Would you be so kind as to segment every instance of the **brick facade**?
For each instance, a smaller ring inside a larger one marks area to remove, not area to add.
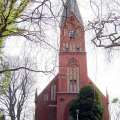
[[[38,120],[69,120],[69,107],[71,102],[75,99],[76,99],[77,94],[80,90],[84,86],[92,83],[93,84],[91,80],[88,78],[87,73],[87,64],[85,47],[84,30],[83,24],[81,18],[82,17],[77,16],[75,12],[79,12],[74,10],[74,12],[71,3],[68,3],[73,0],[67,0],[66,5],[68,5],[69,11],[69,16],[63,16],[61,24],[60,29],[60,43],[59,62],[59,73],[43,91],[37,98],[36,104],[35,119]],[[101,93],[102,98],[102,102],[104,106],[104,111],[103,120],[109,120],[108,103],[108,98],[106,97]],[[78,4],[73,4],[76,5]]]

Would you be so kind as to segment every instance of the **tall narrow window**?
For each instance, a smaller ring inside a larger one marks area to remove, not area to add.
[[[68,43],[63,43],[63,51],[69,51],[69,47]]]
[[[69,92],[72,93],[73,93],[77,92],[77,84],[76,80],[70,80],[69,87]]]
[[[70,60],[69,58],[67,70],[67,92],[72,93],[78,93],[79,91],[80,85],[80,81],[79,77],[80,77],[79,69],[77,61],[73,56]]]
[[[56,85],[55,84],[53,85],[54,91],[53,99],[55,102],[56,98]]]
[[[53,84],[51,86],[51,101],[55,101],[56,99],[56,86],[57,85]]]
[[[79,92],[79,84],[80,86],[79,81],[79,68],[77,67],[68,67],[67,72],[67,78],[68,82],[67,80],[68,85],[67,83],[67,89],[69,93],[74,93]]]

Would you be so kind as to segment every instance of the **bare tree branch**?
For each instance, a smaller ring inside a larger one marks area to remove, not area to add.
[[[30,72],[25,69],[18,71],[15,71],[11,72],[11,75],[10,80],[8,86],[8,88],[5,92],[4,89],[2,90],[4,91],[2,94],[1,92],[0,99],[0,107],[4,110],[5,114],[6,115],[12,119],[10,120],[22,120],[22,117],[24,112],[23,112],[25,108],[24,107],[26,103],[28,100],[30,93],[31,91],[32,93],[33,82],[33,78]],[[27,63],[26,64],[27,66]]]
[[[93,37],[92,41],[96,47],[110,48],[115,48],[120,46],[120,17],[118,13],[119,11],[120,5],[119,7],[120,3],[119,2],[115,0],[116,1],[109,1],[109,3],[106,3],[101,0],[97,1],[97,2],[94,0],[90,0],[92,10],[95,6],[98,11],[97,12],[96,19],[92,21],[89,21],[88,25],[88,29],[93,32]],[[116,9],[115,11],[114,8],[111,7],[111,4],[115,5]],[[99,2],[100,4],[100,5],[98,4]],[[96,11],[95,12],[96,14]]]
[[[18,71],[22,69],[23,69],[33,72],[37,72],[46,73],[50,73],[54,71],[54,67],[53,69],[48,71],[46,69],[45,71],[39,70],[35,70],[31,68],[23,67],[16,67],[18,68],[13,68],[2,70],[1,69],[0,73],[2,73],[10,71],[12,72],[13,71]]]

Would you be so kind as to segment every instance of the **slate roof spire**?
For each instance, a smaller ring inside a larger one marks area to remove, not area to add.
[[[71,16],[71,13],[74,14],[80,23],[83,24],[83,23],[80,12],[78,6],[77,1],[75,0],[66,0],[65,4],[64,5],[64,9],[62,15],[61,22],[61,26],[63,24],[66,19],[66,18]]]

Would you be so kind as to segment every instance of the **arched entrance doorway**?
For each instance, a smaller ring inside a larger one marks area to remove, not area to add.
[[[73,101],[73,100],[69,102],[66,106],[64,112],[64,119],[62,120],[75,120],[73,118],[70,114],[70,107]],[[77,116],[77,115],[76,114],[76,116]]]

